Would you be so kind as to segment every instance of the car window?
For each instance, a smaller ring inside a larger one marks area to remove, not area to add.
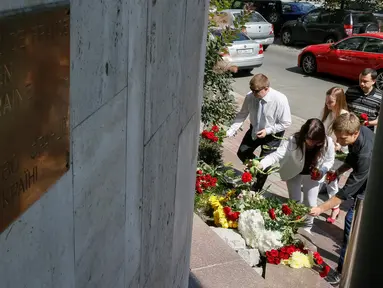
[[[244,33],[240,32],[241,33],[237,33],[235,37],[234,41],[246,41],[251,39],[246,35]]]
[[[284,4],[283,7],[283,13],[289,13],[293,12],[292,6],[288,4]]]
[[[383,41],[382,39],[374,38],[367,38],[364,44],[363,51],[365,52],[372,53],[376,53],[383,54]]]
[[[310,12],[304,17],[304,21],[308,23],[312,23],[317,22],[319,15],[321,11],[322,10],[317,9],[315,10],[314,10]]]
[[[362,13],[358,14],[354,13],[352,14],[353,18],[353,24],[364,23],[366,23],[371,22],[376,23],[377,21],[376,17],[371,13]]]
[[[362,51],[363,47],[363,44],[365,40],[365,38],[361,37],[351,37],[353,38],[348,38],[340,42],[336,45],[336,48],[340,50],[341,50],[360,51]]]
[[[308,3],[301,3],[300,8],[302,11],[306,13],[314,9],[315,9],[315,5]]]
[[[250,22],[266,22],[266,21],[259,13],[255,12],[251,15]]]
[[[319,16],[318,21],[318,22],[322,24],[326,24],[330,23],[330,18],[332,14],[332,12],[328,11],[322,11]]]

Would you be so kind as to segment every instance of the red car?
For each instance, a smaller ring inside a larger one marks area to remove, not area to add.
[[[378,73],[376,84],[377,88],[383,91],[383,33],[365,33],[351,36],[332,44],[329,43],[309,46],[305,47],[298,56],[298,66],[307,74],[312,74],[316,72],[326,73],[354,80],[358,80],[360,72],[366,68],[374,68]]]

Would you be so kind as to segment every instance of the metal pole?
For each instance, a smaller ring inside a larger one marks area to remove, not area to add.
[[[369,177],[363,205],[363,210],[360,216],[360,223],[356,245],[352,252],[354,265],[350,266],[347,272],[348,278],[349,288],[357,288],[382,287],[382,280],[381,271],[383,271],[383,262],[381,258],[382,242],[381,233],[383,226],[383,185],[382,181],[383,177],[383,155],[382,151],[383,143],[383,113],[379,114],[379,123],[375,137]],[[341,288],[347,286],[340,286]]]
[[[363,206],[364,202],[362,197],[358,194],[356,201],[354,211],[352,224],[350,233],[350,237],[348,243],[345,257],[342,270],[342,276],[340,284],[340,288],[349,288],[351,279],[352,271],[354,267],[355,263],[355,259],[356,251],[359,247],[358,242],[360,235],[360,231],[361,217],[363,210]]]

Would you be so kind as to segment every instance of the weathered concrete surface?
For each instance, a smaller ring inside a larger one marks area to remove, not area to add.
[[[194,183],[204,60],[208,0],[145,1],[141,0],[111,0],[107,1],[71,0],[71,7],[71,54],[70,101],[71,123],[71,166],[69,171],[35,204],[0,235],[0,288],[83,287],[99,288],[142,287],[188,287]],[[0,11],[63,2],[51,0],[1,0]]]

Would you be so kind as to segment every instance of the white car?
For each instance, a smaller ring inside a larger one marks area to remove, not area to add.
[[[269,23],[259,12],[254,11],[250,17],[249,22],[245,23],[247,35],[252,39],[263,45],[263,50],[266,50],[268,46],[274,43],[274,29],[273,24]],[[228,14],[231,18],[232,22],[243,14],[243,10],[239,9],[229,9],[221,11]]]
[[[249,72],[255,68],[260,67],[263,63],[264,58],[263,49],[263,44],[259,43],[256,41],[250,39],[245,33],[239,32],[236,36],[235,40],[225,49],[225,52],[221,53],[223,60],[229,63],[233,66],[237,66],[239,70],[248,71]],[[221,29],[215,29],[210,31],[214,37],[221,37]]]

